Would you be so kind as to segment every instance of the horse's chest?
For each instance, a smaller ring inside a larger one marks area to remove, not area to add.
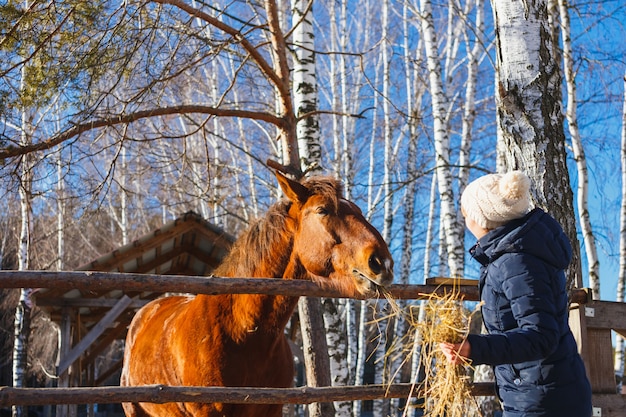
[[[234,386],[254,386],[287,387],[292,386],[294,373],[293,360],[293,355],[285,337],[281,335],[278,340],[274,340],[258,338],[253,338],[247,343],[232,346],[227,350],[223,370],[225,381],[229,380]]]

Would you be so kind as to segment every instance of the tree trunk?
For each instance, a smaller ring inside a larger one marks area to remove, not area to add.
[[[571,241],[574,253],[573,260],[568,270],[568,286],[581,286],[582,282],[580,271],[580,252],[576,232],[573,198],[566,164],[565,141],[561,103],[561,75],[551,34],[546,0],[534,2],[521,2],[513,0],[492,0],[496,30],[497,82],[496,100],[497,106],[499,150],[505,150],[497,156],[502,158],[498,165],[506,170],[521,169],[532,179],[535,204],[549,212],[560,222]]]
[[[307,9],[308,1],[292,0],[292,9],[294,49],[293,78],[293,100],[294,112],[297,118],[295,133],[299,158],[299,168],[305,174],[321,172],[321,146],[318,116],[308,114],[317,110],[317,87],[315,71],[314,35],[311,8]],[[345,340],[339,320],[332,309],[328,309],[328,321],[333,323],[333,327],[324,327],[323,312],[320,298],[300,298],[299,308],[308,386],[332,386],[329,351],[326,337],[323,336],[326,330],[328,339],[339,344],[341,340]],[[313,403],[308,405],[310,417],[330,416],[335,414],[333,403]],[[341,363],[335,363],[333,368],[337,371]],[[332,347],[333,353],[340,349],[337,345]],[[330,358],[337,359],[335,355]]]
[[[298,120],[296,127],[296,134],[300,159],[300,165],[303,172],[321,172],[321,149],[319,117],[310,113],[317,110],[317,87],[315,67],[315,52],[313,24],[313,15],[310,8],[307,9],[308,1],[298,0],[292,0],[293,38],[294,42],[293,85],[293,103],[296,116]]]
[[[339,300],[328,298],[323,298],[322,304],[324,315],[324,325],[327,330],[326,335],[330,367],[331,386],[346,386],[350,385],[347,352],[348,354],[348,344],[345,319],[348,313],[347,309],[350,300],[345,299]],[[347,417],[351,415],[352,411],[352,401],[339,401],[334,403],[336,417]]]
[[[301,330],[303,342],[303,350],[305,362],[307,385],[312,387],[331,386],[330,368],[328,354],[328,348],[325,337],[319,337],[323,335],[324,324],[322,317],[322,311],[320,299],[313,297],[301,297],[298,305],[301,324]],[[333,402],[328,403],[312,403],[308,405],[310,417],[328,417],[334,415],[335,412]]]
[[[616,301],[624,303],[626,286],[626,72],[624,78],[624,90],[622,120],[621,145],[621,177],[622,181],[620,215],[620,233],[619,256],[619,270]],[[616,378],[618,384],[619,392],[624,393],[624,338],[617,334],[616,339],[615,358],[614,362]]]
[[[444,240],[441,241],[447,254],[449,274],[455,277],[459,277],[463,275],[464,256],[463,245],[461,239],[460,226],[457,220],[457,213],[452,186],[452,175],[450,167],[450,140],[447,127],[446,112],[448,105],[443,86],[441,65],[439,61],[438,46],[432,8],[431,0],[420,0],[421,25],[422,35],[424,39],[432,104],[437,183],[440,201],[440,216]]]
[[[30,333],[32,302],[31,298],[32,290],[28,288],[22,288],[15,314],[14,329],[13,362],[13,386],[18,388],[25,387],[25,378],[27,363],[28,340]],[[18,270],[25,270],[29,268],[29,253],[30,243],[32,178],[31,155],[25,154],[21,158],[19,189],[21,219],[18,249]],[[22,107],[20,145],[25,146],[31,142],[32,124],[30,112]],[[26,414],[23,407],[14,406],[12,410],[13,417],[20,417]],[[23,92],[26,88],[26,65],[24,65],[21,72],[21,83],[20,87]]]
[[[596,246],[589,214],[588,199],[588,174],[586,158],[579,130],[577,116],[577,104],[575,74],[570,32],[570,23],[568,7],[565,0],[558,0],[561,22],[561,31],[563,38],[563,50],[564,70],[567,88],[567,107],[566,114],[578,176],[577,187],[577,195],[578,215],[587,259],[589,286],[591,287],[594,299],[600,299],[600,278],[599,274],[600,268]]]

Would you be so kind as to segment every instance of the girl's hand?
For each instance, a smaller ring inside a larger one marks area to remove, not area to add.
[[[471,347],[469,341],[464,341],[461,343],[451,343],[443,342],[439,343],[439,347],[449,362],[456,365],[460,365],[468,362],[468,358],[471,352]]]

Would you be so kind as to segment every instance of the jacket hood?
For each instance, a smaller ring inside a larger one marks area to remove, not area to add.
[[[559,223],[548,214],[539,208],[535,208],[523,218],[512,221],[491,231],[480,239],[471,252],[475,259],[484,265],[496,259],[505,253],[518,252],[530,254],[559,269],[565,269],[570,263],[572,256],[572,248],[570,242]]]

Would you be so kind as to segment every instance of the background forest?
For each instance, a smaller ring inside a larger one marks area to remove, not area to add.
[[[496,43],[493,12],[485,0],[414,1],[328,0],[282,2],[167,0],[145,1],[5,0],[0,6],[0,204],[0,262],[2,269],[72,270],[192,210],[235,236],[277,199],[278,190],[267,160],[289,161],[289,132],[297,121],[301,170],[337,175],[345,181],[347,196],[358,204],[389,243],[396,262],[396,283],[422,284],[427,277],[458,275],[477,279],[477,267],[465,259],[463,224],[454,209],[466,181],[500,168],[496,104]],[[563,114],[567,111],[566,144],[572,190],[585,201],[575,204],[582,256],[583,279],[603,300],[619,300],[620,246],[621,171],[625,169],[620,158],[624,111],[626,5],[622,0],[572,1],[547,1],[563,73]],[[451,180],[443,186],[436,173],[443,156]],[[452,239],[445,233],[444,222],[454,222]]]

